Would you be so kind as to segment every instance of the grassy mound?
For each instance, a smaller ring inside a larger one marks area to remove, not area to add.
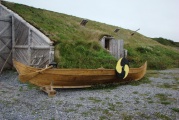
[[[175,47],[179,47],[179,42],[175,42],[171,40],[163,38],[159,37],[161,38],[151,38],[154,40],[164,45],[169,46]]]
[[[55,61],[58,62],[58,68],[97,68],[101,67],[108,68],[115,68],[117,60],[108,52],[101,47],[99,43],[100,38],[104,35],[110,35],[118,39],[123,39],[125,44],[124,48],[128,50],[128,58],[130,62],[130,67],[137,67],[141,65],[144,61],[148,61],[149,69],[164,69],[172,67],[179,67],[179,50],[169,46],[165,46],[153,40],[138,33],[135,33],[135,35],[131,36],[132,31],[128,30],[115,26],[105,24],[94,21],[89,20],[89,21],[85,27],[79,25],[82,19],[77,17],[54,12],[36,8],[31,7],[24,5],[14,3],[4,2],[3,0],[2,4],[17,13],[27,21],[33,25],[41,31],[50,38],[54,42],[55,48]],[[114,33],[115,28],[120,28],[120,31],[118,33]]]

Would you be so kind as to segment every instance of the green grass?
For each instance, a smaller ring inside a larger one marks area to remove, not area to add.
[[[168,95],[161,93],[157,94],[154,96],[160,99],[160,101],[166,101],[168,99]]]
[[[88,100],[92,101],[94,103],[100,103],[102,100],[92,97],[89,97]]]
[[[82,101],[86,99],[82,97],[78,98]]]
[[[175,90],[179,89],[178,86],[178,84],[175,84],[163,83],[164,84],[157,86],[161,88],[166,88]]]
[[[133,81],[129,83],[129,85],[136,86],[138,86],[142,84],[150,84],[151,83],[151,79],[150,81],[149,78],[146,76],[144,76],[141,80],[137,81]]]
[[[31,7],[24,5],[2,1],[2,4],[17,13],[21,16],[27,21],[37,28],[50,38],[54,42],[55,50],[55,60],[58,64],[58,68],[97,68],[101,67],[108,68],[115,68],[117,60],[105,50],[100,46],[99,42],[100,38],[104,35],[110,35],[114,37],[119,39],[123,39],[125,44],[124,48],[128,50],[128,58],[130,62],[130,67],[138,67],[144,63],[142,62],[148,61],[148,69],[164,69],[174,67],[179,67],[179,50],[169,46],[165,46],[147,37],[137,33],[133,36],[131,36],[132,31],[122,28],[118,26],[114,26],[94,21],[89,20],[89,21],[85,27],[79,25],[82,19],[82,18],[77,17],[45,10]],[[121,33],[117,34],[113,32],[116,28],[120,28],[120,32]]]
[[[21,86],[20,85],[19,91],[22,92],[23,91],[23,87]]]
[[[109,68],[113,67],[113,65],[118,61],[108,53],[101,48],[94,40],[94,42],[90,42],[78,41],[65,41],[65,43],[62,43],[55,47],[61,52],[55,55],[60,57],[56,58],[57,61],[60,61],[58,65],[58,67],[63,68],[101,68],[99,67]],[[106,64],[107,63],[109,64]]]
[[[58,105],[62,105],[63,103],[64,102],[60,100],[55,103]]]
[[[149,120],[151,119],[150,115],[148,115],[144,113],[139,112],[138,115],[144,119]]]
[[[178,112],[179,112],[179,108],[171,108],[173,111]]]
[[[116,105],[112,103],[108,103],[108,107],[109,105],[108,109],[112,111],[113,111],[117,110],[115,109]]]
[[[159,103],[164,104],[162,105],[167,105],[171,104],[177,100],[174,98],[170,98],[169,95],[161,93],[157,94],[154,96],[157,97],[159,99]]]
[[[77,104],[76,107],[78,108],[84,106],[81,104]]]
[[[154,40],[164,45],[175,47],[179,47],[179,43],[177,42],[175,42],[171,40],[163,38],[159,37],[161,38],[151,38]]]
[[[39,87],[33,84],[29,83],[27,85],[28,89],[32,90],[33,89],[37,89],[38,91]]]
[[[112,83],[110,84],[100,84],[94,85],[90,88],[85,88],[88,90],[99,90],[104,89],[108,91],[116,89],[118,86],[124,84],[122,83]]]
[[[172,120],[170,117],[163,114],[157,112],[156,114],[155,112],[155,116],[159,119],[166,120]]]
[[[128,113],[122,113],[123,120],[132,120],[133,116],[131,115],[126,114]]]
[[[108,117],[103,115],[104,116],[100,116],[99,119],[100,120],[104,120],[108,119]]]
[[[176,51],[173,50],[163,46],[157,45],[149,46],[151,45],[146,45],[144,46],[136,46],[136,48],[129,47],[128,50],[129,59],[132,63],[133,62],[134,67],[138,67],[137,66],[139,62],[142,63],[145,61],[149,62],[148,63],[148,68],[151,69],[165,69],[175,67],[179,67],[178,65],[179,55]]]
[[[134,91],[133,94],[138,94],[138,91]]]
[[[70,108],[69,109],[65,109],[65,113],[66,111],[68,113],[78,111],[76,109]]]

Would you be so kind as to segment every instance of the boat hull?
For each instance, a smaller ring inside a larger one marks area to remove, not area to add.
[[[90,87],[91,85],[102,84],[114,83],[127,82],[135,80],[139,80],[145,75],[147,67],[147,62],[145,62],[145,64],[138,68],[130,68],[128,76],[124,79],[119,78],[116,76],[116,72],[115,69],[56,69],[54,68],[45,70],[28,66],[16,61],[14,61],[14,65],[17,70],[19,74],[19,78],[21,82],[29,82],[35,85],[42,87],[52,85],[54,89],[55,88],[77,88]]]

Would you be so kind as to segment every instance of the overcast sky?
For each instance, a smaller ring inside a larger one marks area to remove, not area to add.
[[[134,30],[140,29],[138,32],[148,37],[161,37],[173,40],[179,42],[179,0],[6,0],[9,1],[24,4],[35,7],[45,9],[79,17],[92,20],[117,26],[127,29]]]

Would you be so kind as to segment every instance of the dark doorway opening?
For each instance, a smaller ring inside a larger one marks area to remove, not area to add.
[[[105,49],[109,50],[110,48],[110,43],[109,45],[110,39],[105,39]]]

